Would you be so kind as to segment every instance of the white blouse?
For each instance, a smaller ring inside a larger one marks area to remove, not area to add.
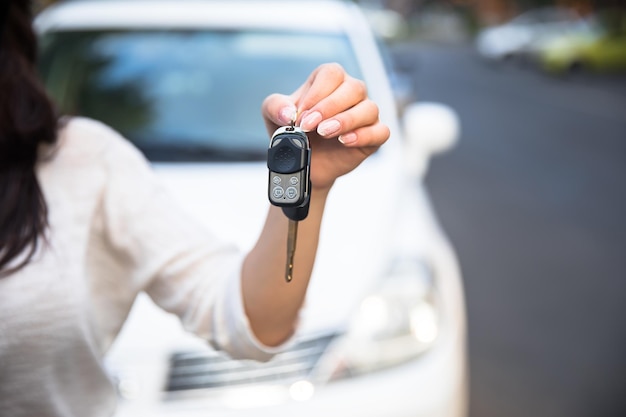
[[[67,119],[54,149],[46,149],[36,171],[50,212],[47,242],[41,245],[33,261],[13,275],[0,279],[0,415],[15,417],[77,416],[84,417],[113,415],[117,396],[102,366],[102,358],[120,330],[137,295],[143,290],[162,308],[179,316],[186,329],[206,339],[214,346],[237,358],[268,360],[276,350],[262,346],[254,337],[244,313],[240,289],[240,271],[243,255],[233,246],[221,241],[177,207],[139,151],[116,133],[100,123],[84,118]]]

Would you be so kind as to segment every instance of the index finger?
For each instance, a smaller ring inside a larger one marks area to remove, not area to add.
[[[344,81],[347,75],[342,66],[336,63],[322,64],[312,73],[304,84],[290,96],[296,104],[299,115],[315,106],[316,104],[336,90]]]

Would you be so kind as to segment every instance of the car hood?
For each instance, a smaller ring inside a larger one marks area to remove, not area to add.
[[[389,264],[392,222],[397,204],[393,184],[399,183],[392,177],[397,176],[397,169],[386,169],[382,158],[374,156],[355,171],[337,180],[328,199],[324,216],[316,262],[304,307],[301,314],[301,330],[305,332],[326,331],[330,328],[340,328],[346,324],[354,307],[381,277]],[[196,217],[218,236],[237,245],[245,252],[253,246],[262,228],[269,205],[267,194],[267,181],[268,173],[265,163],[190,164],[154,164],[156,171],[177,201],[192,215]]]

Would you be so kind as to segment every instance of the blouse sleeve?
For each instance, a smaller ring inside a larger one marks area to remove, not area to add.
[[[241,267],[244,255],[233,245],[220,240],[176,204],[141,153],[123,138],[111,131],[112,138],[105,154],[105,162],[107,179],[102,199],[104,226],[111,246],[130,273],[131,286],[138,292],[144,290],[162,308],[179,316],[186,329],[207,340],[215,347],[238,359],[268,360],[283,347],[272,348],[265,346],[255,338],[244,311],[241,288]]]

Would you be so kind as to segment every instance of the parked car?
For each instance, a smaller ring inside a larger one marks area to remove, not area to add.
[[[456,113],[439,103],[413,103],[406,107],[401,121],[378,45],[357,5],[347,1],[274,1],[112,0],[67,2],[46,8],[34,22],[41,38],[41,75],[63,112],[91,117],[113,126],[145,154],[177,200],[215,232],[237,243],[244,251],[250,248],[259,232],[268,206],[266,152],[269,141],[259,110],[262,99],[271,92],[292,92],[319,63],[336,61],[355,76],[365,80],[370,96],[380,106],[380,117],[391,128],[391,140],[356,170],[338,180],[329,198],[321,233],[320,248],[298,333],[292,346],[267,363],[233,360],[183,331],[177,319],[156,307],[145,295],[138,298],[121,333],[107,354],[106,363],[121,395],[118,416],[257,416],[387,416],[465,416],[467,392],[466,321],[462,280],[457,258],[437,220],[422,181],[430,156],[453,146],[460,132]]]
[[[551,6],[529,10],[502,24],[483,28],[476,37],[475,42],[476,49],[480,56],[491,61],[501,61],[513,59],[525,60],[533,56],[538,46],[551,37],[577,30],[581,26],[586,26],[588,22],[572,9]]]
[[[576,31],[552,38],[538,48],[536,59],[540,67],[547,72],[554,74],[569,74],[584,71],[601,73],[616,72],[626,72],[626,14],[618,11],[607,11],[604,13],[598,14],[589,19],[590,24]]]

